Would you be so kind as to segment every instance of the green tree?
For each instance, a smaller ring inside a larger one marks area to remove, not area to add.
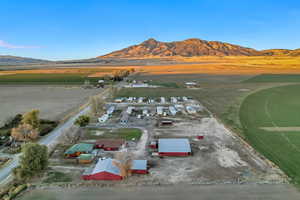
[[[32,111],[25,113],[22,117],[22,121],[20,121],[24,124],[28,124],[30,125],[35,129],[41,128],[40,127],[39,110],[32,110]]]
[[[79,127],[84,127],[88,125],[90,121],[90,117],[85,115],[82,115],[78,117],[74,123],[76,125],[81,126]]]
[[[22,180],[30,178],[46,169],[48,165],[48,151],[47,146],[38,144],[39,143],[28,143],[22,146],[22,155],[20,158],[20,166],[14,170],[14,173],[17,178]]]

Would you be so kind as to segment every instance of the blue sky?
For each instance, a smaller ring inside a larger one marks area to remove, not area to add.
[[[161,41],[168,41],[181,40],[189,38],[199,38],[207,40],[215,40],[228,42],[258,49],[281,48],[300,49],[300,2],[295,0],[172,0],[43,0],[0,0],[0,55],[12,55],[48,59],[56,60],[89,58],[105,54],[143,41],[149,38],[154,38]]]

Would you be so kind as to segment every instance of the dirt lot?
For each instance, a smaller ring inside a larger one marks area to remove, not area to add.
[[[14,116],[19,113],[23,113],[28,111],[32,109],[39,109],[41,112],[41,117],[44,118],[56,120],[61,118],[73,109],[87,101],[89,96],[99,93],[100,89],[83,89],[77,86],[69,86],[71,87],[63,86],[0,86],[0,108],[1,112],[0,119],[0,126],[8,118]]]

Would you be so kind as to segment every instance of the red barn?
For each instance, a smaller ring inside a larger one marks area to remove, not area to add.
[[[121,139],[100,139],[102,140],[97,140],[95,144],[95,148],[102,149],[106,151],[118,151],[122,146],[123,145],[125,144],[125,140]]]
[[[110,158],[102,160],[100,158],[99,160],[93,169],[85,171],[83,175],[82,174],[82,179],[87,180],[122,180],[122,176],[120,174],[120,169],[116,166],[113,163],[114,160]]]
[[[176,138],[178,139],[159,139],[158,142],[158,152],[160,156],[187,156],[191,155],[191,150],[190,143],[188,139],[182,139]]]

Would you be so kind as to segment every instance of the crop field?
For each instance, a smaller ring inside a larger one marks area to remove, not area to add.
[[[264,75],[260,75],[256,76],[244,81],[246,83],[259,83],[276,82],[300,82],[300,74],[262,74]]]
[[[300,184],[300,161],[299,157],[300,153],[300,133],[299,129],[300,125],[300,85],[290,85],[286,86],[283,86],[262,90],[247,97],[242,104],[240,111],[240,117],[246,139],[260,152],[279,166],[292,180],[295,184]]]

